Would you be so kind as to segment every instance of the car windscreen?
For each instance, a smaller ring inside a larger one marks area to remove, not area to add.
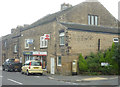
[[[31,62],[31,65],[34,66],[41,66],[41,63],[39,62]]]
[[[15,59],[9,59],[9,62],[14,62]]]

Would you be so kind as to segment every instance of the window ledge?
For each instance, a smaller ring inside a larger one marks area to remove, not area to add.
[[[40,49],[43,49],[48,47],[40,47]]]
[[[66,44],[61,44],[58,46],[64,46]]]
[[[28,50],[30,48],[25,48],[25,50]]]
[[[61,65],[56,65],[59,66],[63,66]]]
[[[15,54],[18,52],[16,51],[17,52],[12,52]]]

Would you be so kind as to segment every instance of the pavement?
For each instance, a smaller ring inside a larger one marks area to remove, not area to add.
[[[54,74],[56,75],[47,74],[48,78],[49,79],[53,80],[62,81],[69,83],[72,83],[76,85],[82,84],[80,85],[119,85],[119,81],[120,81],[118,76],[116,75],[106,75],[92,76],[88,76],[80,75],[68,76],[58,75]]]

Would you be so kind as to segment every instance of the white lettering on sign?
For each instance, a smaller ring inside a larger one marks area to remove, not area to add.
[[[47,52],[40,52],[41,55],[47,55]]]
[[[110,64],[102,62],[101,65],[102,66],[108,66]]]
[[[47,56],[47,52],[43,52],[37,51],[33,51],[33,55],[43,56]]]
[[[33,54],[39,54],[39,52],[37,51],[33,51]]]

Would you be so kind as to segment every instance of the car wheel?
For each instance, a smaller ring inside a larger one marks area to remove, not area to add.
[[[27,75],[28,77],[30,75],[28,69],[26,73]]]
[[[16,70],[19,72],[21,72],[21,69]]]
[[[9,72],[10,71],[8,67],[7,68],[7,72]]]
[[[21,74],[24,74],[22,70],[21,69]]]
[[[44,73],[40,73],[41,77],[43,74]]]
[[[13,72],[15,72],[15,69],[12,69]]]

